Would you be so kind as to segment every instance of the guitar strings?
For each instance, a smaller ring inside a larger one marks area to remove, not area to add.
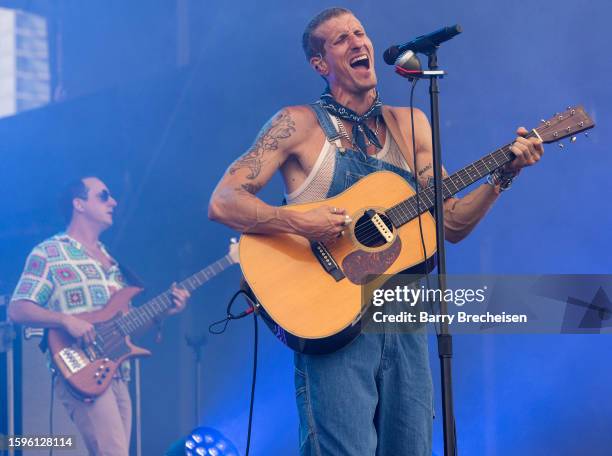
[[[113,321],[111,325],[105,325],[101,328],[96,330],[98,335],[102,338],[101,348],[105,353],[106,357],[120,356],[122,354],[116,350],[121,348],[124,343],[124,337],[130,335],[128,334],[148,323],[146,320],[153,318],[145,310],[143,306],[132,309],[130,312]],[[171,302],[171,291],[166,291],[148,303],[159,302],[164,306]],[[122,326],[122,324],[126,326],[126,330]],[[136,327],[132,330],[130,326]],[[114,336],[109,339],[108,336]]]
[[[104,357],[112,358],[117,357],[121,354],[117,350],[121,348],[124,343],[124,339],[127,335],[118,320],[114,320],[111,325],[104,325],[102,328],[96,329],[97,334],[96,339],[100,336],[102,340],[98,347],[104,352]],[[137,315],[135,320],[133,320],[133,324],[137,324],[139,328],[147,322],[141,322],[139,319],[140,315]],[[135,308],[129,313],[143,311],[139,308]],[[118,318],[123,320],[128,314]]]
[[[425,207],[418,213],[417,209],[414,202],[414,196],[389,209],[399,210],[404,216],[410,217],[406,221],[414,219],[419,215],[427,211],[433,203],[431,192],[431,187],[428,187],[422,195],[425,198],[429,200],[429,205]],[[460,190],[454,181],[455,176],[460,179],[464,186],[470,185],[473,181],[466,185],[459,173],[464,172],[471,180],[475,179],[468,173],[467,169],[464,169],[445,179],[444,186],[445,193],[452,196],[453,192],[448,187],[447,183],[450,182],[456,187],[458,192]],[[359,235],[368,236],[371,241],[376,235],[377,229],[370,226],[363,226],[356,229],[355,233]],[[483,169],[488,171],[490,169],[485,165],[481,165],[479,172]],[[470,165],[477,169],[479,168],[475,165]]]
[[[158,302],[164,306],[172,303],[171,291],[166,291],[142,306],[134,308],[127,313],[114,320],[103,322],[101,327],[96,328],[96,333],[95,344],[90,344],[86,347],[91,347],[97,355],[100,349],[103,353],[103,357],[113,358],[118,357],[122,354],[119,350],[125,345],[125,338],[133,331],[142,327],[155,317],[154,313],[149,313],[145,306],[152,303]],[[179,287],[192,291],[199,287],[217,274],[233,264],[228,255],[226,255],[209,266],[178,283]],[[204,275],[203,281],[199,276]],[[220,271],[215,271],[216,267]],[[191,281],[195,281],[195,286]],[[131,325],[134,329],[130,329]]]
[[[444,191],[450,196],[473,183],[478,179],[471,175],[468,169],[471,167],[476,170],[477,176],[484,171],[489,172],[490,170],[486,163],[486,159],[490,157],[497,167],[501,166],[495,158],[494,154],[502,153],[506,159],[510,158],[511,150],[509,150],[510,145],[506,145],[475,163],[465,167],[445,179],[443,183]],[[428,210],[431,206],[431,187],[428,187],[422,195],[430,200],[430,204],[418,213],[414,201],[414,196],[389,209],[394,209],[398,210],[405,216],[409,216],[405,223],[414,219]],[[371,223],[366,226],[363,225],[355,229],[355,234],[361,238],[360,242],[365,243],[370,242],[380,235],[377,228]],[[451,183],[456,187],[456,192],[452,192],[446,183]],[[463,186],[461,189],[455,182],[457,177]],[[461,175],[461,173],[468,176],[464,176],[470,182],[466,184]],[[401,206],[409,206],[406,210]]]

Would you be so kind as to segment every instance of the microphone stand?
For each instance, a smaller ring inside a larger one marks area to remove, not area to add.
[[[430,111],[432,132],[435,208],[436,234],[438,265],[437,273],[439,286],[443,294],[446,289],[446,261],[444,237],[443,183],[440,132],[439,109],[439,98],[438,75],[430,75]],[[452,383],[452,339],[448,324],[445,319],[440,325],[440,331],[437,338],[441,372],[441,382],[443,417],[444,451],[445,456],[453,456],[457,455]],[[425,53],[428,57],[428,66],[431,71],[438,71],[437,46],[433,46]],[[447,303],[442,298],[439,303],[440,315],[446,315],[448,311]]]
[[[445,72],[438,69],[437,54],[437,45],[429,41],[428,45],[423,44],[419,51],[427,55],[429,71],[421,71],[418,59],[411,65],[409,60],[400,64],[396,63],[396,72],[401,76],[409,78],[428,78],[430,82],[430,110],[432,133],[434,184],[434,217],[436,221],[436,236],[438,267],[437,275],[439,287],[443,295],[446,288],[446,261],[444,237],[443,188],[439,111],[438,105],[439,95],[438,79],[444,76]],[[440,331],[437,336],[438,354],[440,359],[444,441],[445,456],[453,456],[457,455],[456,440],[456,434],[453,405],[451,360],[452,356],[452,339],[447,321],[443,320],[440,324]],[[448,306],[442,298],[439,302],[440,315],[448,315]]]
[[[206,342],[206,337],[203,333],[201,336],[192,336],[186,335],[185,340],[188,346],[192,348],[195,356],[194,379],[194,413],[196,422],[196,426],[200,426],[200,394],[201,372],[201,351],[202,347]]]

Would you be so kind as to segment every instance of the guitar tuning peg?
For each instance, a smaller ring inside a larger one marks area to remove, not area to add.
[[[576,136],[572,136],[570,140],[571,144],[572,143],[576,142],[577,138]]]
[[[539,120],[542,122],[540,123],[546,123],[546,120],[544,119]]]
[[[566,109],[569,110],[571,109],[571,106],[567,106]]]
[[[563,143],[559,143],[559,147],[560,149],[564,149],[564,147],[565,147]]]
[[[236,237],[232,237],[231,236],[230,241],[232,244],[236,244],[238,241]]]
[[[585,131],[584,136],[588,138],[589,137],[589,133],[587,131],[586,133]]]

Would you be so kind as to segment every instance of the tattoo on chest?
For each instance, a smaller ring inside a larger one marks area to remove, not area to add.
[[[250,180],[256,179],[260,173],[265,152],[274,151],[278,149],[280,140],[288,138],[296,131],[295,124],[290,115],[287,111],[282,111],[279,115],[265,125],[251,149],[235,162],[229,170],[230,174],[234,174],[241,169],[248,169],[250,174],[245,177]]]
[[[418,175],[420,178],[423,174],[432,169],[432,165],[430,164],[427,165],[419,170],[418,171]]]

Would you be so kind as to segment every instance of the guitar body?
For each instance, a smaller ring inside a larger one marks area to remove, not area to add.
[[[401,272],[421,274],[434,268],[436,244],[435,221],[427,210],[433,207],[434,191],[430,186],[419,193],[420,201],[417,205],[414,189],[401,177],[388,171],[381,171],[366,176],[341,194],[327,200],[290,206],[292,210],[304,212],[325,205],[344,208],[353,221],[345,230],[345,234],[329,244],[311,243],[303,237],[289,234],[268,235],[246,234],[240,238],[240,262],[246,280],[250,286],[253,296],[259,303],[258,310],[277,337],[295,351],[306,353],[328,353],[342,347],[359,335],[361,328],[362,305],[361,285],[367,283],[373,289],[382,285],[392,275]],[[512,144],[507,144],[449,176],[444,178],[442,184],[443,200],[448,198],[513,160]],[[594,127],[594,123],[582,106],[573,106],[545,121],[525,135],[549,144],[574,135]],[[419,217],[421,221],[423,239],[427,256],[423,252]]]
[[[96,311],[76,314],[77,317],[94,324],[96,336],[95,343],[83,346],[62,329],[48,329],[48,348],[53,362],[59,372],[75,393],[85,400],[91,400],[100,395],[107,389],[122,362],[133,357],[151,355],[150,351],[134,345],[130,339],[130,334],[149,327],[150,323],[166,316],[169,309],[174,307],[172,290],[168,290],[139,307],[130,309],[129,302],[143,290],[135,287],[126,287],[113,294],[103,309]],[[227,255],[182,281],[176,285],[192,293],[197,289],[238,261],[238,245],[233,238]]]
[[[77,314],[78,318],[85,320],[94,325],[96,330],[97,336],[96,344],[83,347],[65,331],[58,329],[48,329],[48,347],[54,365],[72,389],[85,400],[94,398],[102,394],[110,384],[114,375],[123,361],[136,356],[147,356],[151,354],[148,350],[135,346],[131,341],[129,336],[124,334],[116,322],[119,317],[129,312],[129,302],[143,290],[135,287],[125,287],[114,294],[102,310]]]
[[[366,176],[341,194],[326,200],[290,206],[292,210],[304,212],[324,205],[343,208],[353,221],[338,240],[325,244],[327,257],[332,257],[345,277],[338,280],[325,269],[313,251],[310,242],[302,236],[287,234],[270,235],[246,234],[240,238],[240,263],[246,280],[260,305],[260,312],[277,337],[295,351],[306,353],[329,353],[343,347],[359,335],[361,327],[361,289],[363,284],[372,283],[370,279],[384,281],[380,274],[396,274],[400,272],[423,273],[432,269],[436,247],[435,222],[429,211],[420,215],[427,257],[424,261],[418,217],[392,232],[393,238],[376,246],[367,245],[371,228],[367,211],[373,210],[379,214],[415,194],[413,188],[400,176],[388,171],[380,171]]]

